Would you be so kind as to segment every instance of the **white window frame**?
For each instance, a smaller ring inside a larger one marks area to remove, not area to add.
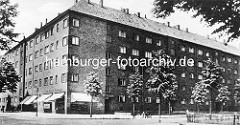
[[[72,45],[79,45],[80,43],[80,38],[75,36],[73,36],[71,40],[72,40]]]
[[[122,46],[120,46],[119,49],[120,49],[120,53],[125,54],[126,54],[127,50],[127,48]]]
[[[80,23],[79,19],[73,18],[73,24],[71,24],[75,27],[80,27]]]
[[[152,44],[152,38],[146,37],[146,43],[151,44]]]

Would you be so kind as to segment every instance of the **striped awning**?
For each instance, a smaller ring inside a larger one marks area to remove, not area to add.
[[[31,96],[27,96],[24,100],[20,102],[20,104],[24,104],[25,102],[31,98]]]
[[[64,93],[60,93],[58,94],[54,94],[45,100],[43,101],[46,102],[50,102],[63,97]]]
[[[43,102],[43,101],[51,96],[51,94],[46,94],[48,95],[43,95],[33,101],[34,103],[39,102]]]
[[[71,93],[71,102],[91,102],[91,96],[84,93]],[[100,102],[96,99],[98,98],[93,98],[93,102]]]
[[[38,96],[33,95],[35,96],[31,96],[28,100],[23,103],[23,104],[28,105],[32,103],[37,97]]]

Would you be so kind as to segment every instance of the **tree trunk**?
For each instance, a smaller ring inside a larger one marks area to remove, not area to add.
[[[200,113],[199,104],[197,104],[197,113],[199,114]]]
[[[135,103],[133,103],[133,111],[132,115],[135,116]]]
[[[169,100],[168,105],[169,111],[169,115],[171,115],[171,104]]]
[[[92,118],[92,109],[93,101],[93,97],[91,96],[90,109],[90,118]]]
[[[158,110],[159,122],[160,124],[161,120],[161,102],[159,97],[159,103]]]

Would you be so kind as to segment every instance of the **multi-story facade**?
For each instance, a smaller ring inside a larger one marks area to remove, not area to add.
[[[145,71],[147,67],[119,67],[116,63],[106,66],[99,66],[98,68],[91,66],[87,66],[83,59],[109,59],[116,60],[120,56],[123,58],[151,58],[154,51],[162,49],[174,58],[178,59],[186,57],[186,59],[192,58],[195,62],[193,67],[183,66],[184,67],[177,66],[175,73],[177,76],[177,80],[179,85],[178,98],[173,106],[174,111],[194,110],[196,106],[192,101],[190,97],[192,88],[194,84],[203,78],[201,72],[204,65],[204,60],[210,58],[217,61],[225,70],[223,76],[223,83],[227,84],[233,95],[233,87],[236,80],[239,76],[240,67],[239,63],[240,59],[240,53],[239,49],[230,46],[226,46],[222,43],[191,33],[187,31],[183,31],[179,28],[175,28],[141,17],[140,13],[136,14],[130,14],[128,9],[124,9],[120,11],[103,6],[103,0],[100,5],[92,3],[89,1],[81,0],[72,7],[41,27],[6,54],[7,58],[11,52],[20,54],[14,56],[13,63],[17,61],[20,68],[19,73],[22,77],[22,83],[19,87],[20,98],[28,96],[22,103],[33,104],[37,102],[39,111],[52,112],[85,113],[88,111],[89,96],[85,95],[83,83],[89,73],[93,71],[99,73],[99,78],[102,83],[103,94],[94,106],[95,112],[102,113],[111,113],[117,111],[126,111],[131,112],[132,107],[131,100],[126,93],[129,75],[137,71],[144,75],[145,82],[149,76]],[[153,94],[146,94],[144,98],[139,100],[137,106],[137,110],[143,109],[154,113],[158,107],[158,97]],[[60,66],[55,66],[57,60],[68,59],[81,59],[85,65],[79,66],[71,66],[69,62],[65,62]],[[230,111],[237,104],[233,101],[230,101],[227,105]],[[141,100],[144,100],[144,106],[141,106]],[[162,100],[163,110],[166,105]],[[218,103],[214,106],[218,109]],[[234,100],[232,94],[230,99]],[[208,104],[206,101],[205,108]]]

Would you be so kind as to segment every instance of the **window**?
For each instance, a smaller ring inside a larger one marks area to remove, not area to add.
[[[42,72],[42,64],[39,64],[39,72]]]
[[[228,69],[228,73],[231,74],[231,69]]]
[[[53,26],[50,30],[50,32],[51,36],[52,36],[54,32],[54,28]]]
[[[54,50],[54,44],[53,42],[50,46],[50,52],[53,52]]]
[[[43,54],[43,49],[40,49],[40,56],[44,55]]]
[[[190,47],[189,48],[189,53],[194,53],[194,48]]]
[[[152,98],[150,97],[148,97],[145,99],[146,103],[151,103],[152,102]]]
[[[73,21],[73,26],[75,27],[79,27],[80,25],[80,24],[79,20],[74,18]]]
[[[156,44],[158,46],[162,46],[162,41],[160,40],[158,40]]]
[[[62,40],[62,45],[63,47],[67,45],[67,37],[64,37]]]
[[[37,88],[38,86],[38,80],[35,80],[34,83],[34,88]]]
[[[189,76],[190,79],[194,79],[194,73],[190,73]]]
[[[145,57],[148,58],[152,58],[152,53],[150,52],[145,52]]]
[[[32,61],[33,59],[33,55],[31,53],[29,56],[29,61]]]
[[[50,85],[53,85],[53,76],[50,76]]]
[[[72,37],[72,44],[75,45],[79,45],[79,41],[80,41],[79,37],[74,37],[76,36]]]
[[[119,95],[118,98],[118,102],[126,102],[126,96],[124,95]]]
[[[229,57],[228,56],[227,60],[230,64],[232,61],[233,60]]]
[[[224,55],[222,58],[222,61],[226,61],[226,57]]]
[[[121,78],[119,78],[118,81],[118,86],[126,86],[126,80]]]
[[[198,67],[202,68],[203,66],[203,62],[198,62]]]
[[[107,36],[107,41],[108,43],[112,42],[112,36],[108,35]]]
[[[39,56],[39,51],[36,51],[35,54],[35,58],[36,60]]]
[[[45,38],[46,40],[49,36],[49,31],[46,31],[45,34]]]
[[[68,19],[64,19],[63,22],[63,28],[66,28],[68,25]]]
[[[72,74],[71,79],[72,82],[78,82],[79,80],[79,74]]]
[[[119,65],[118,68],[120,70],[126,70],[126,66],[127,67],[124,63],[123,65]]]
[[[137,34],[134,35],[134,40],[136,41],[140,41],[140,36]]]
[[[56,41],[56,51],[59,47],[59,41]]]
[[[205,55],[207,56],[205,57],[207,57],[211,56],[210,55],[209,51],[208,53],[207,51]]]
[[[158,103],[160,103],[160,98],[158,97],[156,97],[156,103],[160,104]]]
[[[42,79],[39,79],[39,87],[43,86],[42,85]]]
[[[30,43],[30,48],[34,47],[33,46],[33,40],[31,40]]]
[[[186,86],[184,84],[181,88],[181,91],[184,92],[186,91]]]
[[[152,39],[147,37],[146,39],[146,43],[152,44]]]
[[[231,80],[229,78],[227,81],[227,84],[231,84]]]
[[[175,55],[175,50],[173,49],[171,49],[171,55]]]
[[[111,54],[112,53],[108,52],[106,54],[106,59],[110,59],[111,58]]]
[[[182,99],[181,104],[184,105],[186,104],[186,99]]]
[[[127,38],[126,37],[126,32],[120,30],[119,33],[119,37]]]
[[[29,68],[29,74],[30,76],[33,72],[32,73],[32,68]]]
[[[111,88],[110,85],[106,85],[106,93],[110,93],[111,92]]]
[[[127,52],[126,47],[119,46],[121,47],[119,47],[120,49],[120,53],[125,54],[126,54],[126,50]]]
[[[45,46],[45,51],[44,49],[45,53],[45,54],[49,53],[50,49],[49,46]]]
[[[186,77],[186,73],[183,73],[182,72],[181,77],[185,78],[183,77]]]
[[[28,88],[32,88],[32,81],[29,81],[28,86]]]
[[[222,83],[225,83],[227,81],[224,79],[222,79]]]
[[[35,68],[35,73],[39,72],[38,71],[38,65],[36,65]]]
[[[106,74],[108,77],[111,73],[109,68],[106,68]]]
[[[203,55],[203,51],[202,50],[198,50],[198,55]]]
[[[238,60],[236,59],[234,59],[234,63],[237,64],[238,64]]]
[[[35,44],[38,44],[40,41],[40,37],[38,36],[37,35]]]
[[[48,77],[44,78],[44,86],[47,86],[48,84]]]
[[[64,66],[67,62],[68,55],[67,57],[67,55],[63,55],[62,58],[62,63]]]
[[[137,97],[135,96],[131,98],[131,101],[134,102],[139,102],[139,97]]]
[[[64,83],[66,82],[66,73],[63,73],[61,77],[61,82]]]
[[[48,70],[48,63],[46,62],[44,62],[44,71]]]
[[[58,84],[58,75],[55,75],[55,84]]]
[[[222,67],[222,72],[226,72],[226,68]]]
[[[238,74],[238,70],[234,70],[234,74],[238,75],[236,74]]]
[[[203,79],[203,75],[199,74],[201,75],[198,75],[198,79],[201,80]]]
[[[132,55],[137,56],[139,56],[139,50],[133,49],[132,51]]]
[[[59,24],[56,24],[56,32],[59,32]]]
[[[181,51],[184,52],[186,51],[186,47],[185,46],[181,46]]]

